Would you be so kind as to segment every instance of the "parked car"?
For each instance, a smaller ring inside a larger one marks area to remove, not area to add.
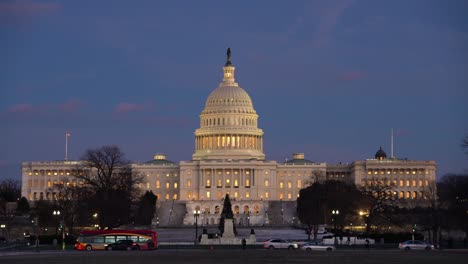
[[[303,250],[310,251],[314,250],[321,251],[332,251],[336,250],[335,246],[331,245],[325,245],[321,242],[315,241],[310,241],[312,242],[308,242],[302,245],[301,248]]]
[[[290,249],[288,250],[298,249],[299,247],[298,243],[283,239],[269,239],[264,242],[264,248],[267,249]]]
[[[109,244],[105,246],[105,250],[138,250],[140,249],[139,245],[131,240],[120,240],[116,242]]]
[[[401,243],[399,243],[399,249],[402,249],[406,251],[413,250],[432,250],[434,249],[434,245],[422,241],[416,240],[409,240]]]

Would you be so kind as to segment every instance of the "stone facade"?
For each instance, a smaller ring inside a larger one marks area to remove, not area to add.
[[[294,222],[294,208],[290,208],[298,196],[301,189],[316,181],[331,179],[352,182],[361,187],[374,182],[391,183],[396,186],[395,195],[402,199],[418,200],[424,198],[423,190],[429,188],[436,179],[436,161],[413,161],[388,158],[379,151],[375,158],[346,164],[331,164],[309,161],[300,153],[295,153],[291,159],[281,163],[265,159],[263,148],[263,130],[258,127],[258,117],[250,97],[235,81],[235,67],[229,62],[223,68],[223,79],[219,86],[210,94],[200,115],[200,128],[195,130],[195,150],[190,161],[182,161],[178,164],[167,160],[164,154],[157,154],[150,162],[132,164],[135,172],[145,177],[145,181],[138,186],[142,191],[150,190],[157,195],[161,210],[172,215],[175,202],[179,205],[185,202],[185,213],[180,222],[186,225],[194,224],[193,210],[197,209],[201,211],[200,221],[205,225],[214,225],[218,223],[223,198],[226,193],[230,195],[235,216],[234,223],[240,225],[267,225],[271,222],[282,224]],[[51,200],[58,198],[52,187],[56,184],[76,185],[80,183],[72,175],[85,172],[76,170],[80,161],[53,161],[49,162],[22,162],[22,195],[31,201],[42,199]]]

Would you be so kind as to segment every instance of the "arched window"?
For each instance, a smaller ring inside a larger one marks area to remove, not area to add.
[[[257,214],[259,213],[259,206],[258,205],[254,205],[254,213]]]
[[[236,205],[234,208],[234,212],[235,214],[239,214],[239,210],[240,212],[239,206]]]
[[[269,187],[269,180],[267,179],[265,179],[264,183],[265,181],[265,187]]]
[[[250,206],[246,205],[245,204],[243,213],[246,214],[250,213],[249,207]]]
[[[218,206],[215,206],[215,214],[219,214],[220,212],[220,206],[216,205]]]

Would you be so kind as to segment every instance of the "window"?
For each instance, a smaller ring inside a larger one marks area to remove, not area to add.
[[[212,180],[208,179],[206,181],[206,188],[210,188],[211,186],[211,181]]]
[[[292,187],[292,182],[288,181],[287,185],[288,183],[288,189],[291,189]]]
[[[178,183],[176,182],[174,182],[174,189],[177,189],[178,187]]]
[[[167,181],[165,185],[166,189],[169,189],[170,187],[170,183],[168,182]]]
[[[413,180],[412,182],[412,186],[415,187],[416,185],[416,180]]]
[[[225,187],[227,187],[227,188],[231,187],[230,180],[231,179],[226,179],[226,183]]]
[[[298,188],[302,188],[302,181],[301,180],[297,180],[297,186]]]
[[[239,187],[238,181],[236,178],[234,181],[234,187],[237,188]]]
[[[282,193],[279,194],[279,198],[280,200],[284,199],[284,194]]]
[[[211,194],[210,191],[207,191],[206,193],[206,197],[209,198],[211,198]]]
[[[234,192],[234,198],[238,198],[238,192]]]
[[[366,180],[361,180],[361,186],[364,187],[366,186]]]
[[[245,195],[246,198],[250,198],[250,192],[247,191]]]
[[[403,187],[404,183],[403,184],[403,180],[400,180],[400,182],[399,186],[402,187]]]
[[[268,200],[269,196],[269,192],[265,192],[265,198],[267,198]]]
[[[423,181],[420,179],[418,183],[419,187],[422,187],[423,185]]]
[[[292,194],[290,193],[288,193],[288,199],[292,199]]]
[[[220,188],[222,188],[222,180],[220,179],[218,179],[217,183],[217,187]]]
[[[266,178],[264,182],[265,186],[265,187],[269,187],[269,180],[267,179]]]
[[[249,188],[250,186],[250,179],[246,179],[245,182],[245,184],[246,182],[245,187]]]
[[[189,187],[190,189],[191,185],[191,180],[189,179],[187,179],[187,187]]]
[[[410,185],[410,181],[408,180],[406,180],[406,187],[409,187]],[[409,197],[408,196],[408,198],[409,198]]]
[[[177,194],[173,194],[173,199],[176,200],[177,200],[178,196]]]
[[[160,182],[158,179],[156,182],[156,188],[159,189],[160,187]]]
[[[165,198],[166,200],[170,199],[170,198],[169,194],[166,194]]]
[[[148,189],[150,188],[150,183],[146,183],[147,190]]]
[[[284,187],[284,183],[281,181],[279,184],[280,188],[283,189]]]

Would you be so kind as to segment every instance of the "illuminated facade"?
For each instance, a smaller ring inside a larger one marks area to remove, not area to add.
[[[263,148],[263,131],[258,126],[258,117],[250,97],[235,81],[235,69],[229,57],[223,69],[223,80],[216,89],[211,92],[200,115],[200,128],[195,130],[195,150],[190,161],[182,161],[178,164],[170,161],[162,154],[157,154],[152,161],[132,164],[136,172],[144,177],[145,181],[138,186],[143,190],[152,190],[158,197],[158,225],[194,224],[193,210],[200,210],[202,214],[200,220],[203,225],[214,225],[218,223],[225,194],[230,194],[236,223],[240,225],[262,225],[291,223],[295,217],[295,202],[301,189],[314,182],[329,179],[352,182],[359,186],[378,182],[395,184],[395,196],[404,199],[423,199],[423,192],[436,178],[436,163],[432,161],[412,161],[387,158],[382,149],[377,152],[374,159],[343,164],[318,163],[307,160],[302,153],[293,154],[293,158],[282,163],[265,159]],[[32,201],[39,199],[54,200],[57,196],[52,187],[59,183],[70,185],[80,184],[72,175],[80,172],[73,169],[79,161],[56,161],[54,162],[22,162],[22,195]]]

